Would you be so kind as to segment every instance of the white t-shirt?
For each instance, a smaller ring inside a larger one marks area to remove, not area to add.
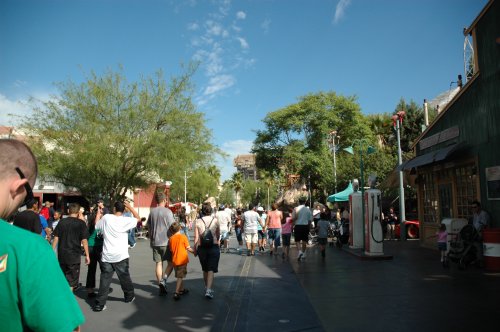
[[[222,234],[229,231],[229,226],[231,222],[231,220],[230,216],[224,209],[223,211],[219,211],[216,213],[216,217],[218,220],[220,224],[220,228],[221,234]]]
[[[249,210],[245,212],[244,212],[243,216],[244,224],[244,233],[247,234],[253,234],[258,232],[258,226],[261,222],[261,218],[257,212],[253,210]]]
[[[100,230],[103,235],[104,243],[103,242],[102,262],[117,263],[129,257],[128,248],[128,230],[129,230],[137,226],[137,218],[131,217],[117,216],[113,214],[106,214],[96,223],[96,229]]]

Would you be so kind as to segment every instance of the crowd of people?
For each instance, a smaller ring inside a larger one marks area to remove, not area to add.
[[[177,301],[190,292],[182,283],[187,274],[190,254],[198,258],[203,273],[204,295],[207,299],[214,299],[214,276],[218,271],[221,254],[230,251],[229,236],[234,232],[237,240],[236,249],[249,256],[255,256],[256,252],[289,259],[292,234],[297,248],[297,261],[307,258],[308,242],[312,231],[317,235],[322,259],[325,255],[331,221],[348,220],[349,214],[344,207],[334,212],[321,204],[309,209],[305,197],[299,197],[297,206],[281,212],[275,203],[268,212],[259,205],[250,204],[247,209],[236,209],[222,205],[217,206],[213,200],[207,200],[199,210],[193,209],[188,212],[183,207],[176,216],[167,206],[166,196],[162,193],[156,194],[157,207],[152,208],[147,219],[141,218],[129,201],[115,201],[111,210],[104,206],[104,201],[99,200],[86,216],[78,203],[71,203],[65,216],[48,202],[40,209],[32,190],[37,174],[37,162],[32,152],[24,143],[10,139],[1,139],[0,144],[0,235],[0,287],[4,291],[0,299],[1,316],[5,317],[3,328],[9,331],[34,330],[50,331],[61,330],[78,330],[85,319],[72,293],[79,288],[81,261],[88,266],[85,286],[88,298],[96,298],[91,310],[98,312],[105,310],[111,282],[116,271],[126,304],[135,301],[134,285],[130,275],[129,249],[135,247],[134,229],[146,227],[151,249],[159,296],[168,295],[167,282],[173,271],[176,279],[173,299]],[[475,200],[474,227],[481,232],[488,224],[488,216],[481,208],[480,203]],[[393,236],[393,223],[397,223],[397,217],[392,209],[388,215],[389,237]],[[441,228],[437,235],[440,252],[444,250],[445,229]],[[46,275],[43,288],[38,286],[38,275]],[[100,281],[97,289],[96,274],[98,265],[100,269]],[[194,240],[189,239],[189,230],[194,232]],[[16,213],[21,206],[27,207],[22,212]],[[17,227],[9,226],[8,219]],[[57,312],[50,309],[57,306]]]

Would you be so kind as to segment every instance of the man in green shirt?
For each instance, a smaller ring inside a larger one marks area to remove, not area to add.
[[[23,331],[27,330],[38,331],[79,331],[79,327],[84,321],[83,315],[60,269],[54,254],[47,242],[38,235],[8,224],[5,220],[28,200],[34,198],[31,188],[34,184],[37,174],[37,162],[30,149],[22,142],[11,139],[0,139],[0,289],[2,293],[0,297],[0,330],[5,331]]]

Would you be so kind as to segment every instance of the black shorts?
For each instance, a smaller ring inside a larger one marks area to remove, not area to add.
[[[212,271],[217,274],[218,270],[218,266],[220,257],[220,248],[218,245],[214,245],[210,248],[200,247],[197,248],[197,252],[202,269],[205,272]]]
[[[294,238],[296,243],[298,243],[300,241],[308,241],[309,229],[309,225],[295,225],[294,228]]]
[[[69,264],[61,263],[59,264],[64,275],[69,284],[69,286],[74,288],[78,286],[80,273],[80,263],[74,264]]]
[[[322,245],[326,245],[328,241],[327,242],[327,238],[318,238],[318,244]]]
[[[291,233],[286,233],[288,234],[282,234],[282,238],[283,246],[290,246],[291,237]]]

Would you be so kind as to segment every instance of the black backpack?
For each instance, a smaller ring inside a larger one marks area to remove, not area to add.
[[[210,229],[211,224],[214,218],[212,218],[212,219],[208,227],[207,227],[205,222],[203,218],[201,218],[201,219],[205,225],[205,231],[202,233],[200,243],[200,247],[206,248],[210,248],[213,246],[214,242],[214,238]]]

